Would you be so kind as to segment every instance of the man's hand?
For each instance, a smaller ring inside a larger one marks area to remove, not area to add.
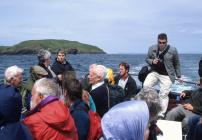
[[[152,64],[156,64],[154,65],[158,64],[159,60],[160,59],[155,58],[152,62]]]
[[[180,95],[180,98],[184,98],[186,95],[185,91],[184,93],[183,91]]]
[[[193,106],[189,103],[183,105],[184,109],[188,110],[193,111]]]
[[[58,80],[61,81],[63,80],[63,78],[62,74],[58,74],[60,75],[57,75]]]
[[[176,79],[179,83],[183,83],[183,80],[180,78],[176,78]]]
[[[202,117],[200,117],[199,124],[202,124]]]

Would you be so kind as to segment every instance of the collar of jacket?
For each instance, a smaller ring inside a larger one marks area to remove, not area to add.
[[[64,61],[61,63],[56,59],[58,58],[55,58],[55,61],[60,64],[66,64],[67,64],[67,60],[65,58]]]
[[[56,96],[49,96],[47,97],[43,100],[33,109],[29,112],[28,113],[26,116],[26,117],[31,115],[35,113],[40,111],[42,107],[43,107],[48,104],[54,101],[59,100]]]

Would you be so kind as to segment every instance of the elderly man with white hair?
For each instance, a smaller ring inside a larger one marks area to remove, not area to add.
[[[90,95],[92,96],[93,100],[95,103],[98,114],[102,117],[108,110],[108,91],[106,85],[104,83],[104,78],[106,77],[107,71],[106,67],[102,65],[100,65],[92,64],[89,70],[89,77],[88,75],[89,80],[89,84],[93,85],[91,87]]]
[[[24,70],[21,68],[15,65],[13,66],[8,67],[5,71],[5,84],[14,86],[15,87],[18,89],[22,97],[22,101],[23,107],[22,111],[25,112],[23,111],[29,110],[29,106],[31,94],[25,87],[22,82],[23,78],[23,76],[22,75]]]
[[[58,96],[59,97],[61,93],[61,89],[59,87],[53,80],[53,79],[46,78],[42,78],[42,79],[36,81],[33,87],[32,91],[31,106],[31,110],[27,117],[24,120],[24,124],[27,125],[33,137],[33,139],[42,140],[76,140],[78,139],[77,132],[74,122],[74,121],[70,114],[69,109],[65,106],[63,102],[59,100]]]

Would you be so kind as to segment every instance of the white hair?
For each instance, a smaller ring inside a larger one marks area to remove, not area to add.
[[[38,54],[37,54],[39,62],[40,63],[42,63],[47,59],[51,57],[51,52],[47,50],[42,49],[40,50],[39,50]]]
[[[37,93],[44,96],[45,99],[46,97],[52,95],[50,96],[55,96],[60,97],[61,93],[61,90],[58,84],[57,85],[53,79],[46,78],[42,78],[42,79],[37,80],[34,85],[34,87]]]
[[[7,82],[8,80],[8,82],[17,75],[20,74],[22,74],[24,70],[21,68],[15,65],[13,66],[8,67],[5,71],[5,78]]]
[[[103,79],[106,77],[107,73],[107,68],[105,66],[101,65],[93,65],[92,69],[95,73],[95,74]]]

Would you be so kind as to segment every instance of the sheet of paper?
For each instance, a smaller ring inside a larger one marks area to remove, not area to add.
[[[162,130],[163,134],[164,135],[161,135],[157,136],[157,140],[182,140],[182,129],[181,122],[174,121],[162,120],[158,120],[157,123],[158,127]]]

